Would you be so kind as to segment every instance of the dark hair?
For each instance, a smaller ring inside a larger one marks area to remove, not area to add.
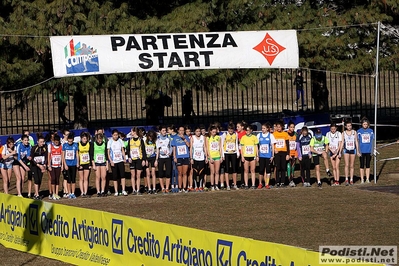
[[[7,139],[6,144],[7,142],[7,145],[11,143],[15,143],[15,141],[13,137],[9,136]]]
[[[104,136],[102,133],[97,133],[95,136],[95,140],[97,141],[98,140],[102,140],[103,142]]]
[[[296,126],[294,125],[296,124],[292,121],[289,121],[288,123],[288,127],[292,125]]]
[[[208,132],[209,130],[209,134],[212,130],[217,130],[217,127],[213,125],[210,126]]]
[[[252,131],[253,130],[253,126],[249,124],[246,126],[247,131],[248,129]]]
[[[235,125],[233,123],[229,123],[228,125],[228,129],[230,129],[234,130],[235,129]]]
[[[170,124],[168,127],[168,129],[170,129],[174,131],[176,131],[175,125],[174,124]]]
[[[122,138],[126,138],[126,134],[122,132],[119,132],[119,137]]]
[[[60,137],[57,133],[57,135],[54,135],[54,141],[60,141]]]
[[[116,133],[118,133],[119,136],[119,131],[117,129],[113,129],[112,131],[112,135]]]
[[[44,141],[45,138],[43,134],[41,133],[37,133],[37,138],[38,140],[43,139]]]
[[[73,133],[69,133],[67,138],[68,140],[72,139],[73,141],[74,137],[74,134]]]
[[[147,132],[146,143],[149,144],[149,139],[151,139],[151,141],[155,142],[157,137],[156,132],[152,130],[150,130]]]
[[[330,125],[330,129],[332,127],[336,127],[337,129],[337,127],[336,123],[331,123]]]
[[[304,131],[308,132],[309,131],[308,128],[309,127],[303,126],[301,130],[303,132]]]
[[[274,124],[276,125],[280,125],[284,130],[284,122],[280,120],[281,121],[278,121]]]
[[[264,126],[268,129],[270,129],[271,128],[271,124],[268,122],[265,123],[261,125]]]
[[[25,135],[25,134],[21,136],[21,140],[28,139],[29,139],[28,135]]]
[[[199,124],[199,127],[202,131],[202,129],[206,129],[205,125],[201,124],[200,126]]]
[[[167,126],[165,125],[160,125],[159,127],[159,131],[161,131],[163,129],[167,129]]]

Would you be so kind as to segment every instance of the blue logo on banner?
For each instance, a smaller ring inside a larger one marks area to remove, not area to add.
[[[38,235],[38,205],[34,204],[30,204],[29,207],[29,226],[30,234],[33,235]]]
[[[73,38],[69,43],[69,44],[64,47],[64,58],[66,62],[66,68],[67,74],[85,73],[94,72],[99,72],[99,62],[97,50],[92,47],[87,45],[88,44],[78,42],[75,46]]]
[[[232,249],[233,243],[229,241],[223,240],[218,239],[217,244],[217,248],[216,252],[217,256],[217,265],[220,266],[231,266]]]
[[[112,219],[112,249],[113,253],[119,254],[123,255],[122,238],[123,222],[122,220]]]

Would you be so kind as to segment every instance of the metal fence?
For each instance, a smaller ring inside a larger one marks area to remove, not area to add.
[[[303,70],[304,82],[304,96],[307,106],[302,109],[300,104],[296,104],[296,91],[293,82],[297,71],[290,69],[282,69],[270,73],[268,78],[256,82],[252,87],[245,90],[240,89],[238,84],[232,88],[224,86],[214,89],[210,92],[203,89],[192,89],[193,109],[196,115],[193,119],[193,124],[208,124],[215,121],[222,122],[244,120],[262,120],[282,115],[282,113],[294,114],[295,112],[306,113],[315,113],[312,95],[312,87],[310,71]],[[72,127],[73,124],[64,125],[58,115],[58,106],[54,100],[54,91],[44,91],[31,99],[26,100],[21,93],[2,93],[0,101],[1,119],[0,134],[4,135],[20,133],[24,129],[39,131]],[[100,126],[108,127],[119,126],[146,125],[145,99],[143,91],[147,88],[138,86],[133,78],[131,85],[113,90],[101,90],[89,94],[87,98],[89,125],[93,127]],[[339,114],[367,116],[373,121],[374,111],[374,77],[366,75],[345,75],[326,72],[326,84],[328,91],[328,102],[330,115]],[[379,77],[378,120],[396,124],[399,115],[398,73],[394,71],[381,71]],[[182,101],[186,90],[182,89],[173,93],[162,91],[172,98],[172,105],[164,109],[164,123],[182,124]],[[74,100],[70,97],[65,113],[68,118],[74,120]]]

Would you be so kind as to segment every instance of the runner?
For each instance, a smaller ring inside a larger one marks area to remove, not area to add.
[[[357,132],[357,136],[359,145],[360,161],[360,174],[361,184],[365,183],[364,182],[364,176],[366,177],[365,181],[366,183],[370,183],[370,168],[371,154],[373,149],[374,137],[374,133],[372,129],[370,127],[370,123],[368,119],[366,118],[361,119],[362,127]]]
[[[328,160],[326,151],[328,151],[329,147],[328,149],[329,139],[322,135],[322,133],[320,129],[316,129],[315,134],[312,138],[310,142],[310,151],[312,152],[313,160],[315,166],[315,170],[317,182],[318,187],[321,188],[322,187],[320,170],[320,157],[322,157],[324,161],[324,163],[327,169],[328,169]]]
[[[108,169],[107,147],[102,133],[96,133],[94,140],[90,145],[90,152],[89,150],[93,170],[96,174],[96,181],[95,181],[97,193],[97,197],[105,197],[106,178]]]
[[[207,175],[210,174],[209,163],[209,157],[208,160],[205,161],[204,176],[203,186],[203,190],[207,191],[208,189],[206,185],[207,181]],[[200,124],[201,135],[204,136],[206,142],[206,139],[209,135],[207,131],[206,130],[205,125]],[[206,155],[206,151],[205,152],[205,157]],[[206,147],[204,148],[206,149]],[[398,141],[399,143],[399,140]]]
[[[228,124],[228,131],[222,135],[222,140],[223,152],[222,154],[225,172],[226,188],[230,191],[229,178],[229,174],[232,174],[233,181],[232,186],[234,190],[238,189],[237,185],[237,169],[238,163],[237,161],[240,156],[239,148],[238,143],[238,134],[234,131],[235,127],[233,123]],[[223,181],[223,174],[221,177],[221,185],[223,188]]]
[[[55,135],[52,143],[48,144],[48,161],[47,159],[48,165],[48,169],[50,177],[51,185],[51,191],[53,192],[52,199],[55,200],[59,200],[60,196],[58,195],[59,187],[59,181],[62,169],[63,169],[62,160],[62,147],[60,141],[60,137],[57,135]]]
[[[310,150],[310,144],[312,137],[308,131],[308,127],[304,126],[301,131],[301,135],[298,139],[297,142],[298,160],[300,161],[301,167],[301,174],[304,188],[305,187],[311,187],[310,181],[310,177],[311,161],[312,154]]]
[[[178,179],[179,191],[187,193],[188,192],[187,185],[187,177],[188,167],[190,163],[190,157],[189,153],[190,147],[190,140],[188,136],[184,134],[185,132],[184,127],[180,126],[178,129],[178,133],[172,140],[171,145],[173,149],[174,161],[176,164],[178,172]]]
[[[238,158],[238,166],[240,170],[240,174],[241,184],[240,183],[241,188],[244,188],[244,179],[243,181],[244,173],[244,168],[242,162],[241,148],[240,141],[242,137],[246,134],[245,127],[246,123],[243,121],[236,123],[236,131],[238,138],[238,145],[240,154],[240,158]]]
[[[63,177],[63,198],[68,198],[69,194],[68,187],[68,182],[67,171],[65,170],[65,166],[63,163],[63,167],[64,166],[62,171]],[[61,140],[61,145],[62,145],[68,142],[68,136],[70,133],[71,132],[67,129],[63,129],[62,134],[63,132],[63,137]]]
[[[326,137],[329,141],[329,150],[328,152],[332,166],[333,170],[333,176],[334,180],[333,181],[332,186],[339,186],[340,173],[339,166],[341,160],[342,142],[342,136],[341,132],[337,131],[337,126],[334,122],[330,126],[330,130],[326,135]]]
[[[248,173],[250,170],[251,176],[251,189],[255,189],[255,173],[256,161],[259,161],[257,156],[258,152],[258,146],[259,142],[257,137],[251,133],[254,131],[251,125],[247,125],[246,130],[246,135],[242,137],[240,143],[242,154],[242,161],[244,165],[244,175],[245,189],[248,189]]]
[[[12,137],[8,137],[5,145],[3,146],[2,151],[2,162],[0,165],[1,169],[1,173],[3,180],[3,185],[4,193],[7,194],[9,193],[9,187],[11,179],[14,162],[16,158],[17,154],[17,150],[15,147],[15,142],[13,138]]]
[[[217,190],[219,190],[219,177],[220,165],[222,160],[221,155],[222,153],[221,138],[217,133],[217,129],[215,126],[211,126],[208,131],[209,131],[209,137],[206,138],[206,146],[207,158],[209,158],[210,178],[211,185],[211,189],[212,191]]]
[[[187,175],[188,181],[188,190],[191,191],[195,191],[195,189],[193,187],[193,171],[192,167],[191,162],[190,160],[188,167]],[[189,137],[190,143],[191,146],[191,140],[193,136],[191,131],[191,127],[187,125],[185,127],[184,125],[185,131],[185,135]]]
[[[296,162],[298,155],[296,142],[297,140],[297,135],[295,131],[295,123],[291,120],[288,124],[288,128],[287,132],[289,136],[289,143],[290,149],[289,158],[290,156],[287,166],[287,175],[289,179],[290,183],[289,184],[290,187],[295,187],[296,185],[294,181],[294,174],[296,163]]]
[[[179,192],[178,183],[178,173],[177,166],[174,160],[172,160],[172,170],[171,179],[172,184],[171,185],[172,187],[171,192],[173,193],[177,193]],[[167,130],[169,139],[170,139],[170,144],[172,143],[174,138],[177,134],[176,133],[175,126],[172,124],[168,126]],[[171,158],[175,158],[175,154],[173,154],[173,150],[171,146]]]
[[[157,137],[155,131],[151,130],[147,132],[146,138],[144,142],[146,152],[146,156],[147,158],[145,166],[146,172],[146,176],[148,188],[148,193],[151,194],[157,194],[156,185],[156,169],[155,165],[156,157],[156,141]],[[152,185],[152,190],[151,187],[151,183]]]
[[[356,154],[356,152],[360,158],[360,154],[358,144],[358,139],[356,131],[352,129],[352,122],[350,121],[346,121],[345,124],[345,130],[342,135],[345,165],[345,184],[346,186],[351,185],[353,185],[354,167],[355,158]],[[348,176],[350,176],[350,183],[348,180]]]
[[[142,171],[147,159],[146,155],[146,151],[144,142],[141,137],[141,136],[137,127],[133,127],[131,130],[131,134],[132,138],[128,141],[127,152],[128,160],[130,165],[131,179],[132,187],[133,191],[133,195],[141,195],[140,188],[140,180]]]
[[[157,151],[156,156],[155,167],[158,167],[158,172],[160,185],[162,193],[169,193],[169,189],[171,178],[171,170],[172,166],[171,157],[172,152],[171,151],[171,139],[166,135],[167,131],[166,126],[160,126],[160,134],[157,139],[156,144]],[[166,180],[164,185],[164,179]]]
[[[88,132],[82,132],[80,136],[80,141],[78,144],[78,162],[79,184],[82,198],[86,198],[87,196],[89,184],[89,180],[91,165],[90,152],[89,154],[90,149],[90,145],[89,140],[90,140],[90,136]]]
[[[37,200],[41,200],[42,199],[39,194],[40,188],[42,181],[43,173],[47,172],[46,171],[46,167],[48,158],[48,151],[46,146],[45,145],[45,140],[43,135],[39,135],[38,137],[37,144],[31,148],[30,155],[32,159],[31,164],[31,168],[32,174],[34,181],[34,195],[33,199]]]
[[[29,167],[31,158],[30,155],[30,151],[32,146],[30,145],[29,138],[26,134],[21,137],[21,143],[18,145],[17,150],[17,158],[19,162],[19,169],[17,169],[18,175],[16,172],[17,182],[17,190],[18,196],[22,196],[22,192],[24,180],[26,172],[28,172],[28,198],[32,197],[31,196],[32,179],[32,175]]]
[[[264,179],[266,189],[270,189],[269,183],[270,179],[271,171],[271,167],[270,163],[273,159],[274,153],[274,148],[276,141],[273,134],[270,133],[271,125],[268,123],[264,123],[261,128],[262,132],[257,135],[258,140],[259,144],[258,154],[259,168],[259,182],[258,189],[262,189],[262,183]]]
[[[276,187],[285,187],[285,178],[286,174],[287,162],[289,159],[289,137],[288,133],[283,131],[284,125],[285,124],[281,121],[275,123],[276,125],[275,130],[273,134],[276,141],[274,149],[275,153],[273,162],[274,160],[276,171]]]
[[[128,195],[125,188],[125,168],[124,164],[125,154],[124,143],[119,137],[119,133],[117,129],[113,129],[112,132],[112,138],[107,142],[108,157],[111,166],[113,179],[114,188],[115,192],[114,191],[114,196],[122,195],[126,196]],[[119,186],[120,184],[123,192],[119,193]]]
[[[204,183],[203,185],[205,173],[205,165],[208,160],[206,154],[205,137],[201,133],[201,128],[197,127],[195,130],[195,135],[191,139],[190,149],[192,169],[193,169],[193,176],[195,191],[203,191]]]
[[[69,133],[67,139],[67,143],[62,144],[62,159],[64,168],[66,172],[67,182],[67,191],[70,193],[66,196],[70,199],[76,199],[75,193],[76,183],[76,177],[78,165],[78,160],[79,154],[78,150],[79,148],[77,143],[74,143],[74,133]]]

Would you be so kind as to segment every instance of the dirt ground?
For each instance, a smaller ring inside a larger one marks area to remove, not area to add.
[[[332,187],[325,182],[322,189],[318,189],[315,185],[311,188],[305,188],[300,184],[296,188],[227,191],[196,193],[163,194],[120,197],[113,196],[102,198],[93,197],[89,198],[78,198],[74,200],[62,200],[55,203],[91,209],[97,209],[137,217],[217,232],[290,245],[316,250],[322,245],[399,245],[397,221],[399,220],[399,180],[394,173],[398,173],[399,167],[398,161],[378,162],[377,168],[379,176],[377,184],[360,184],[356,182],[354,186],[347,186]],[[64,263],[0,247],[1,265],[66,265]],[[380,158],[396,157],[399,144],[390,146],[380,150]],[[343,181],[343,167],[345,163],[341,162],[341,181]],[[15,179],[12,179],[11,187],[15,188]],[[90,180],[93,187],[94,183],[93,175]],[[357,160],[355,169],[359,168]],[[118,209],[114,206],[125,206]],[[130,179],[126,182],[130,187]],[[174,215],[170,215],[172,208]],[[297,183],[302,182],[297,178]],[[354,175],[358,175],[357,169]]]

